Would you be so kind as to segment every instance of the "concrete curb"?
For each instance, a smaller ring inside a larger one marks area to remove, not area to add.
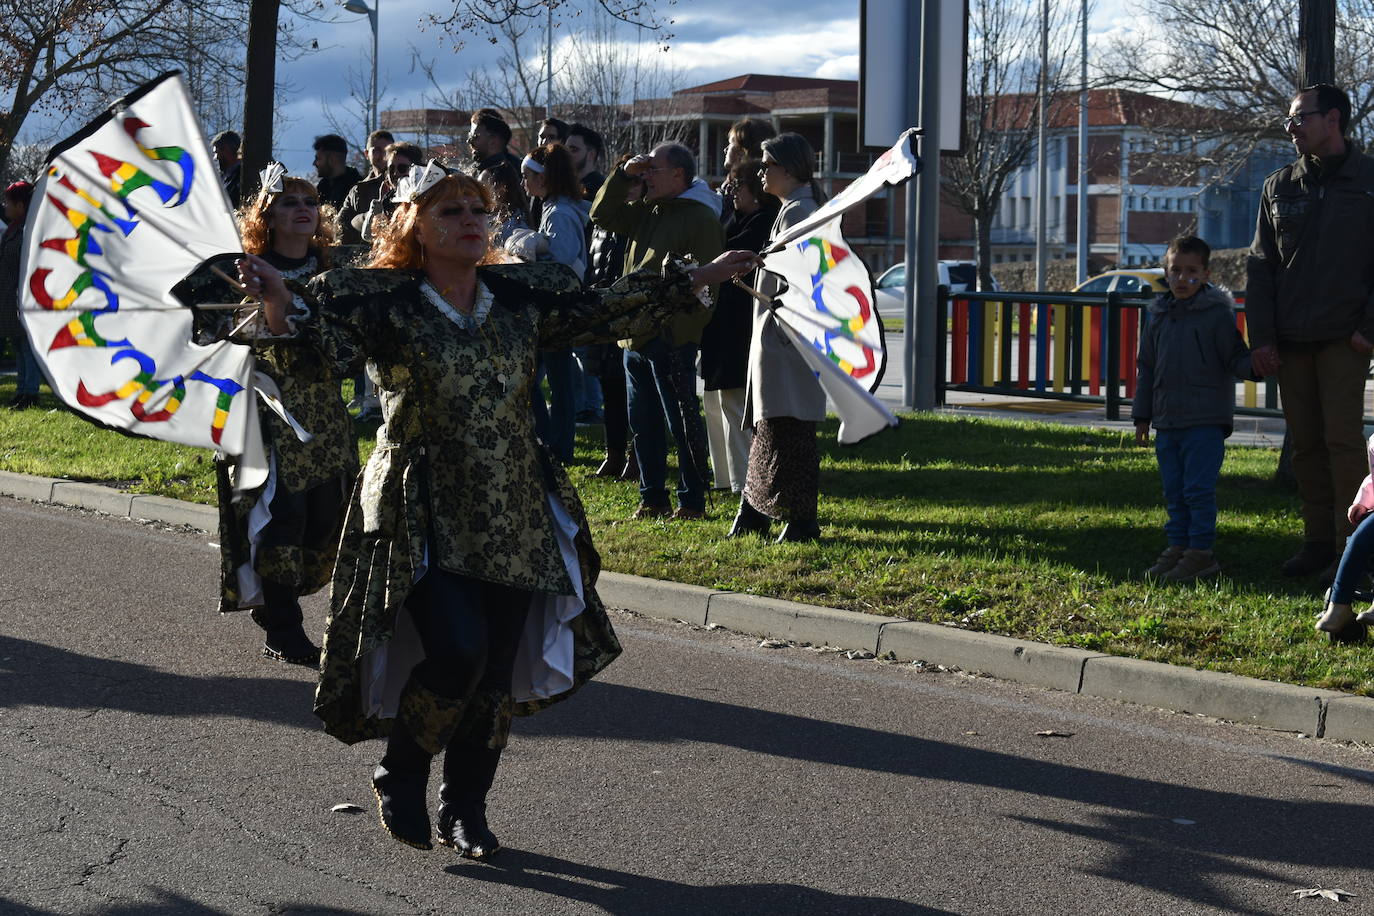
[[[751,635],[860,650],[905,661],[925,661],[1058,690],[1207,715],[1250,724],[1340,740],[1374,742],[1374,699],[1226,674],[1041,644],[1007,637],[615,573],[604,572],[597,585],[603,602],[658,618],[680,620],[699,626],[717,625]],[[218,518],[216,509],[157,496],[135,496],[102,486],[0,471],[0,496],[93,509],[120,517],[184,525],[214,533]]]

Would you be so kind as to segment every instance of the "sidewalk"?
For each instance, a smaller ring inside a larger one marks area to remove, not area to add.
[[[1246,724],[1347,741],[1374,742],[1374,699],[1061,647],[947,627],[607,572],[599,580],[598,589],[606,605],[696,626],[718,626],[768,639],[837,647],[869,657],[946,666],[1031,685],[1215,717]],[[216,509],[157,496],[133,495],[107,487],[0,471],[0,495],[97,511],[116,517],[188,526],[212,533],[217,529]],[[1018,402],[977,401],[961,402],[947,409],[983,416],[1026,416]],[[1060,421],[1107,425],[1104,420],[1055,414]],[[1249,434],[1273,438],[1273,430],[1258,428]]]

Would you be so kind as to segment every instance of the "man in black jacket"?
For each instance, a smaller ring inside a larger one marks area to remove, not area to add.
[[[1335,86],[1320,84],[1303,89],[1293,99],[1283,125],[1301,158],[1267,177],[1262,193],[1255,238],[1249,252],[1246,311],[1256,373],[1277,374],[1293,450],[1293,466],[1303,507],[1304,539],[1302,549],[1282,565],[1284,575],[1299,576],[1320,572],[1329,582],[1351,527],[1345,512],[1368,470],[1362,423],[1365,386],[1374,338],[1374,160],[1346,138],[1351,108],[1348,96]]]
[[[348,147],[346,141],[338,135],[330,134],[316,137],[313,146],[315,153],[314,165],[320,178],[316,185],[321,201],[329,204],[337,211],[341,209],[349,191],[362,177],[354,167],[347,165]]]
[[[377,199],[387,181],[387,147],[395,141],[393,135],[388,130],[380,129],[369,134],[364,152],[370,166],[369,174],[352,187],[346,196],[339,215],[342,244],[363,245],[361,231],[367,213]]]

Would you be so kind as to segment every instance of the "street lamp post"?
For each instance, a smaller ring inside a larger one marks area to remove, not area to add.
[[[345,10],[354,13],[367,15],[373,36],[371,71],[370,100],[368,123],[369,132],[379,128],[378,91],[378,56],[379,52],[378,37],[378,12],[379,0],[373,0],[372,6],[363,0],[347,0],[342,4]]]

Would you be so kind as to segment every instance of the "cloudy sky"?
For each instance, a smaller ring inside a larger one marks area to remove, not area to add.
[[[678,74],[675,89],[746,73],[761,73],[847,79],[858,78],[858,0],[682,0],[672,5],[663,0],[657,5],[674,36],[660,60]],[[298,40],[306,46],[315,41],[320,49],[294,60],[278,62],[277,77],[286,87],[279,113],[275,152],[293,174],[310,175],[313,136],[333,131],[327,110],[342,124],[359,124],[349,85],[365,89],[371,54],[371,31],[366,17],[343,11],[342,0],[326,0],[321,16],[334,22],[298,19],[293,26]],[[368,0],[379,4],[381,108],[441,107],[440,97],[416,60],[430,62],[435,78],[446,91],[465,86],[470,72],[492,67],[499,53],[481,37],[465,36],[465,46],[455,52],[452,39],[427,21],[428,13],[440,6],[432,0]],[[1139,22],[1128,5],[1134,0],[1095,0],[1089,27],[1094,41]],[[580,24],[574,20],[555,29],[555,40]],[[640,46],[652,55],[653,36],[646,34]],[[626,27],[623,40],[633,47],[636,30]],[[574,0],[574,6],[590,7],[595,0]],[[205,125],[210,133],[233,125]],[[1054,0],[1076,6],[1078,0]]]
[[[660,4],[675,36],[661,59],[683,76],[680,88],[749,72],[847,79],[858,78],[858,3],[809,0],[685,0],[674,5]],[[278,76],[294,88],[282,113],[287,123],[277,138],[278,153],[293,172],[309,171],[312,136],[330,130],[324,109],[342,110],[352,106],[345,76],[350,69],[364,82],[370,65],[371,33],[366,18],[343,12],[339,0],[332,0],[339,10],[337,23],[300,22],[296,30],[301,38],[317,40],[322,50],[299,60],[279,65]],[[492,66],[496,54],[482,38],[467,38],[465,48],[456,52],[439,30],[423,21],[435,5],[431,0],[379,0],[382,109],[436,106],[438,97],[425,74],[415,64],[416,56],[433,62],[436,77],[447,90],[464,85],[469,70]],[[1126,0],[1096,0],[1089,27],[1096,39],[1109,32],[1132,28],[1134,19]],[[634,30],[626,29],[625,41],[634,42]],[[556,29],[556,37],[578,23]]]

